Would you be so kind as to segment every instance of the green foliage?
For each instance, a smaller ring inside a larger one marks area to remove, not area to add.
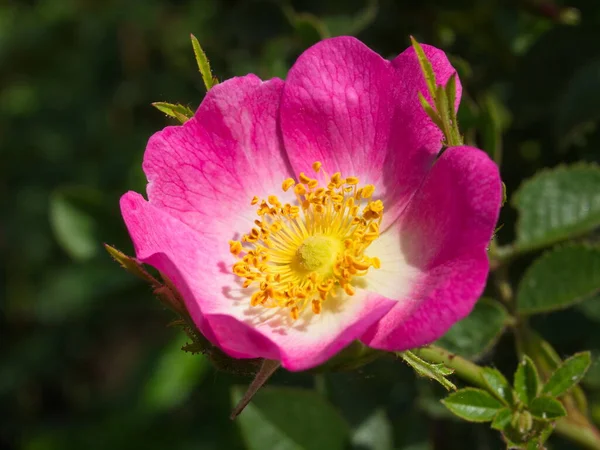
[[[267,448],[286,448],[302,450],[338,449],[342,450],[350,439],[348,425],[335,409],[320,396],[316,392],[304,389],[286,388],[273,388],[267,387],[260,391],[237,419],[240,428],[248,449],[253,450],[261,450]],[[232,393],[232,403],[235,404],[242,398],[243,388],[233,388]]]
[[[501,431],[503,430],[510,424],[513,414],[512,410],[506,407],[505,407],[497,411],[490,426],[494,429]]]
[[[563,405],[557,400],[549,396],[541,396],[532,400],[529,409],[532,415],[537,419],[547,421],[552,421],[567,415],[567,413]]]
[[[211,89],[214,85],[218,83],[218,80],[212,75],[212,71],[207,57],[198,40],[194,35],[191,35],[191,40],[196,61],[197,65],[207,91]]]
[[[151,104],[155,107],[155,108],[169,116],[177,119],[180,123],[184,123],[192,117],[194,113],[189,107],[177,104],[172,104],[165,102],[155,102]]]
[[[547,382],[544,386],[542,392],[554,397],[558,397],[564,394],[570,389],[581,381],[589,367],[591,363],[591,356],[589,352],[583,352],[574,355],[562,363],[552,374]]]
[[[531,359],[526,355],[519,364],[514,377],[514,387],[516,396],[523,404],[528,405],[538,395],[540,387],[540,382],[538,373],[535,365]]]
[[[474,422],[484,422],[492,420],[503,408],[503,404],[484,390],[472,388],[466,388],[456,391],[448,396],[442,401],[446,407],[456,415],[466,420]]]
[[[600,248],[583,245],[574,244],[560,247],[548,252],[534,262],[527,271],[520,282],[517,294],[517,306],[520,313],[531,314],[566,308],[574,303],[585,299],[600,291]]]
[[[486,385],[495,396],[506,405],[512,405],[514,401],[512,388],[502,373],[496,369],[485,367],[482,372],[482,376]]]
[[[436,103],[437,87],[435,74],[431,63],[425,54],[423,49],[414,37],[411,36],[411,42],[417,56],[429,93],[430,98]]]
[[[573,428],[568,443],[551,437],[549,449],[594,448],[591,419],[598,423],[600,401],[597,364],[586,373],[583,388],[569,384],[581,380],[584,357],[577,355],[560,369],[561,357],[585,348],[600,349],[596,297],[566,309],[593,291],[595,257],[570,254],[568,248],[597,246],[600,127],[597,105],[600,3],[588,0],[579,3],[580,12],[556,2],[429,1],[420,3],[367,0],[222,1],[216,0],[89,2],[78,0],[45,0],[36,2],[5,2],[0,5],[0,123],[2,198],[0,243],[3,293],[0,299],[0,447],[21,450],[231,449],[268,448],[270,443],[255,434],[252,448],[240,423],[248,413],[266,417],[266,438],[280,437],[297,448],[301,439],[264,413],[271,405],[246,410],[235,423],[229,420],[231,386],[247,385],[263,362],[256,360],[234,360],[213,347],[184,320],[164,328],[172,314],[151,298],[153,293],[169,306],[174,293],[153,270],[148,272],[126,254],[134,254],[118,209],[119,196],[130,189],[143,193],[147,182],[140,165],[148,137],[168,124],[186,121],[216,80],[252,72],[263,78],[284,77],[297,56],[308,46],[325,37],[353,33],[385,58],[392,58],[410,45],[409,35],[445,50],[459,72],[463,91],[459,118],[452,117],[456,85],[451,80],[442,92],[436,88],[428,113],[445,133],[446,143],[463,142],[486,150],[500,166],[507,195],[517,209],[503,208],[490,256],[492,269],[485,295],[503,300],[491,307],[485,299],[438,343],[461,355],[480,359],[506,375],[515,365],[514,343],[536,363],[542,393],[526,408],[497,373],[468,377],[424,361],[417,365],[446,383],[467,383],[484,389],[502,405],[491,422],[515,448],[538,449],[555,428],[565,439],[565,424]],[[297,402],[305,407],[294,415],[297,429],[314,424],[310,445],[379,450],[395,448],[429,450],[433,439],[437,450],[498,448],[498,431],[448,420],[449,412],[439,404],[441,387],[415,376],[412,368],[369,351],[353,344],[334,367],[352,372],[331,373],[331,366],[314,375],[278,371],[268,383],[296,390],[317,384],[322,401],[306,402],[289,396],[285,408]],[[510,290],[549,262],[555,261],[541,282],[547,297],[534,301],[549,314],[525,318]],[[569,414],[555,423],[536,418],[536,407],[556,394]],[[574,238],[580,242],[555,249],[538,261],[519,255]],[[112,258],[147,282],[143,283],[119,269],[100,248],[105,241]],[[189,34],[193,32],[204,47],[192,57]],[[327,410],[317,420],[334,424],[332,430],[310,418],[312,409]],[[511,330],[498,340],[504,326]],[[288,418],[280,405],[277,414]]]
[[[573,166],[563,166],[550,170],[545,170],[523,183],[519,189],[514,195],[512,201],[519,213],[519,218],[517,222],[517,237],[516,246],[521,251],[537,249],[572,237],[576,237],[595,228],[600,226],[600,169],[595,165],[580,164]]]
[[[160,283],[151,275],[146,270],[141,263],[137,261],[133,258],[126,255],[108,244],[103,245],[112,258],[130,273],[142,279],[154,287],[159,287]]]
[[[418,375],[435,380],[448,390],[455,390],[456,386],[445,377],[452,374],[453,370],[440,363],[436,364],[430,363],[420,358],[410,351],[406,351],[398,354],[398,356],[404,360],[411,368],[413,368]]]
[[[483,354],[493,346],[505,329],[508,318],[508,314],[505,308],[496,301],[487,298],[483,298],[478,301],[470,315],[456,324],[436,343],[454,353],[471,358],[475,358]]]

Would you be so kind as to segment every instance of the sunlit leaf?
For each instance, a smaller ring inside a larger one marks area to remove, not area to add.
[[[530,405],[529,410],[534,417],[540,420],[546,420],[551,421],[567,415],[567,413],[563,405],[557,400],[549,396],[541,396],[532,400]]]
[[[467,421],[478,422],[482,422],[491,421],[500,410],[503,409],[503,404],[484,390],[472,388],[465,388],[457,391],[447,396],[442,402],[451,412]]]
[[[511,409],[505,407],[497,411],[497,412],[492,422],[491,427],[497,430],[503,430],[506,426],[510,424],[512,417],[513,413]]]
[[[504,403],[510,406],[513,402],[513,393],[512,388],[502,373],[496,369],[488,367],[484,367],[481,374],[486,384],[496,397]]]
[[[524,356],[522,360],[519,364],[514,379],[514,390],[518,398],[523,404],[528,405],[538,394],[540,386],[539,376],[536,368],[532,360],[528,356]]]
[[[578,383],[583,378],[591,363],[591,356],[590,352],[583,352],[574,355],[563,362],[553,373],[543,388],[542,392],[551,396],[557,397],[562,395]]]
[[[516,297],[517,309],[521,314],[532,314],[565,308],[577,302],[585,299],[600,291],[600,247],[595,247],[577,244],[563,246],[549,251],[535,261],[526,272],[519,284]]]
[[[531,250],[544,247],[569,238],[579,236],[600,226],[600,168],[594,165],[579,164],[572,166],[562,166],[549,170],[543,171],[523,183],[513,197],[512,201],[519,213],[516,229],[517,239],[515,248],[519,251]]]

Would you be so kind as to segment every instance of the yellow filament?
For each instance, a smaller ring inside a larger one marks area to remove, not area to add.
[[[251,306],[287,309],[292,319],[296,320],[307,307],[315,314],[320,314],[328,299],[336,296],[339,290],[354,296],[353,278],[365,275],[371,267],[377,269],[381,267],[380,259],[366,255],[365,250],[379,236],[384,206],[381,200],[371,200],[376,187],[368,184],[358,189],[359,179],[353,176],[345,178],[338,172],[329,177],[321,170],[322,164],[318,161],[312,164],[312,169],[328,180],[325,186],[319,188],[319,181],[300,172],[298,184],[291,178],[286,179],[281,186],[284,193],[292,188],[298,204],[282,203],[276,195],[269,195],[266,200],[254,197],[250,204],[258,205],[256,225],[238,241],[229,241],[230,252],[239,259],[232,267],[233,273],[241,278],[244,288],[256,287],[250,299]]]

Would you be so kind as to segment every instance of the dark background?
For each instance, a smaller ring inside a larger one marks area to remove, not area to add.
[[[502,172],[509,194],[538,170],[565,162],[599,161],[600,75],[600,1],[549,2],[538,0],[426,0],[420,1],[300,0],[289,3],[245,0],[160,1],[156,0],[70,0],[2,1],[0,7],[0,285],[0,448],[29,450],[112,449],[247,449],[237,424],[229,420],[232,386],[247,383],[247,378],[216,371],[203,357],[179,351],[186,340],[181,332],[165,327],[171,316],[153,299],[149,288],[113,263],[100,244],[106,242],[133,253],[117,208],[120,195],[129,189],[144,192],[145,181],[140,165],[147,138],[171,121],[149,104],[154,101],[181,102],[195,110],[205,91],[193,57],[189,34],[196,34],[220,79],[253,72],[264,78],[284,75],[297,56],[306,48],[326,35],[354,34],[385,57],[393,57],[409,45],[409,35],[447,50],[459,72],[465,91],[459,117],[467,140],[494,154],[503,149]],[[356,450],[502,449],[498,434],[484,425],[471,425],[452,419],[437,401],[444,395],[440,387],[417,377],[399,361],[380,361],[355,373],[320,375],[278,373],[274,385],[314,387],[326,394],[354,430],[375,414],[383,425],[370,443],[354,444]],[[587,307],[544,316],[533,325],[564,354],[587,348],[600,348],[598,301]],[[484,359],[512,372],[517,363],[510,334]],[[501,244],[513,238],[515,213],[507,204],[502,213]],[[599,381],[588,376],[587,386],[595,419],[600,422]]]

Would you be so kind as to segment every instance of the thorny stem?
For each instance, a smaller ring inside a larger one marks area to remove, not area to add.
[[[230,416],[232,420],[238,416],[248,404],[256,393],[280,366],[280,362],[265,359],[259,371],[243,396],[233,410]]]
[[[442,363],[454,370],[454,374],[470,384],[483,389],[491,393],[489,389],[483,380],[482,375],[482,367],[468,360],[436,346],[431,346],[412,351],[421,358],[431,363]],[[594,450],[600,450],[600,434],[596,428],[590,424],[577,423],[567,417],[556,422],[556,432],[565,438],[570,440],[578,444],[583,448]]]

